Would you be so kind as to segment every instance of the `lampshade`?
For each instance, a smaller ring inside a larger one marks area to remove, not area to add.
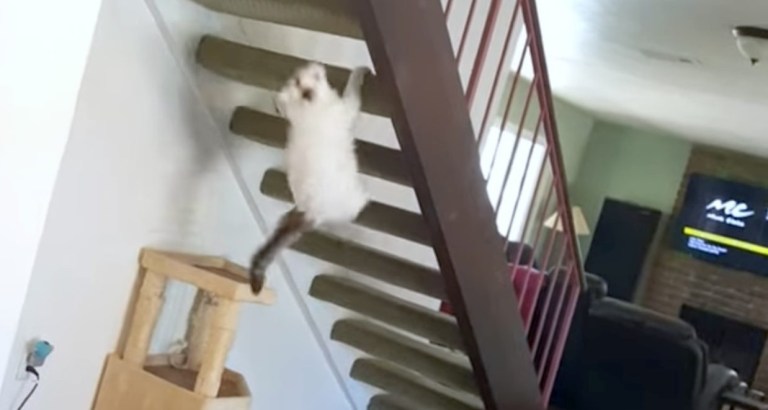
[[[591,233],[588,227],[588,225],[581,208],[575,205],[571,210],[574,227],[576,235],[581,236],[589,235]],[[558,212],[556,211],[544,222],[544,226],[551,229],[555,229],[559,232],[563,232],[562,222],[562,218],[558,218]],[[557,227],[554,226],[557,221]]]

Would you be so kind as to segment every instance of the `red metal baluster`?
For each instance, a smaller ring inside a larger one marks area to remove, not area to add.
[[[532,206],[538,196],[540,186],[541,188],[544,172],[546,167],[542,167],[539,171],[537,181],[531,201]],[[513,275],[512,277],[513,283],[516,278],[517,270],[522,254],[523,247],[519,247],[513,266]],[[546,208],[548,208],[553,190],[551,185],[548,192],[541,211],[542,219],[546,217]],[[521,295],[526,291],[530,273],[530,269],[532,268],[534,258],[532,258],[528,263],[523,289],[521,291]],[[532,246],[534,252],[538,244],[540,234],[542,230],[542,226],[539,226],[536,232]],[[525,238],[528,231],[530,221],[536,218],[528,218],[525,222],[522,233],[522,238]],[[507,234],[504,249],[505,255],[508,250],[508,244],[509,234]],[[533,213],[537,213],[535,209]],[[544,156],[548,155],[546,152]]]
[[[475,13],[477,0],[472,0],[469,10],[468,16],[464,28],[460,42],[460,44],[457,55],[457,61],[461,61],[470,29],[472,25],[472,21]]]
[[[564,303],[566,292],[570,278],[571,266],[566,271],[564,280],[558,296],[548,334],[547,335],[538,369],[540,382],[542,380],[548,358],[549,358],[549,349],[550,349],[557,330],[557,327],[560,321],[560,317]],[[552,284],[553,288],[558,282],[557,280],[562,269],[559,266]],[[534,348],[534,356],[539,352]]]
[[[550,399],[564,350],[567,341],[578,300],[578,296],[580,291],[577,268],[574,265],[569,281],[571,288],[568,304],[561,333],[562,337],[558,339],[550,368],[544,386],[544,400],[547,404]]]
[[[539,118],[535,127],[534,134],[526,161],[525,169],[523,174],[521,180],[518,190],[519,193],[523,191],[530,167],[532,158],[538,139],[542,118],[540,113]],[[517,211],[520,203],[521,195],[518,194],[515,201],[511,217],[511,220],[514,221],[517,215]],[[512,229],[512,225],[511,223],[505,236],[508,241]],[[543,163],[541,168],[546,167]],[[535,192],[534,197],[535,199]]]
[[[554,246],[556,235],[550,235],[549,239],[547,240],[546,249],[540,268],[541,273],[543,274],[549,264],[549,262]],[[530,326],[532,323],[532,316],[534,312],[533,309],[526,318],[526,333],[530,332]],[[539,292],[536,292],[533,303],[535,307],[538,303],[538,301],[540,296]],[[543,222],[539,227],[540,233],[539,231],[539,235],[543,229]],[[552,184],[549,190],[553,190],[556,184]],[[559,221],[559,212],[555,221],[557,224]],[[539,281],[539,285],[540,287],[543,281]],[[545,213],[548,206],[543,209]],[[543,221],[543,217],[541,220]]]
[[[492,158],[489,170],[489,178],[492,173],[498,153],[498,149],[501,142],[501,138],[506,127],[511,110],[512,104],[516,95],[516,90],[521,74],[521,69],[526,56],[527,51],[530,46],[530,42],[527,41],[520,60],[518,67],[511,89],[510,94],[506,103],[504,113],[501,124],[499,134],[499,142],[496,146]],[[528,89],[527,100],[529,102],[533,91],[536,88],[532,86]]]
[[[452,10],[453,2],[455,0],[448,0],[446,6],[445,10],[446,18],[447,19],[449,18]]]
[[[503,198],[503,194],[507,185],[511,171],[512,170],[519,143],[527,116],[534,88],[533,85],[529,90],[518,126],[515,141],[503,180],[501,187],[502,187],[502,193],[499,197],[495,209],[497,215]],[[493,168],[491,165],[491,173]]]
[[[524,298],[528,293],[533,271],[536,270],[538,275],[544,274],[539,270],[535,269],[533,265],[534,263],[536,250],[537,250],[543,226],[539,225],[532,245],[533,253],[525,268],[525,275],[522,286],[519,292],[520,297],[518,301],[518,306],[522,307]],[[524,314],[523,319],[526,326],[526,334],[528,334],[532,317],[538,298],[539,290],[543,280],[540,280],[535,283],[534,296],[530,306],[534,307]],[[554,186],[550,185],[541,213],[543,219],[546,214],[546,210],[549,206],[549,202],[552,196]],[[517,269],[522,251],[522,246],[520,246],[518,251],[517,260],[513,269],[514,274],[512,278],[514,284],[516,280]],[[527,220],[524,232],[527,230]]]
[[[554,249],[554,245],[558,236],[556,232],[552,232],[549,237],[547,248],[541,267],[542,270],[546,270],[549,265],[551,255]],[[537,346],[542,333],[543,320],[540,320],[536,329],[534,343],[532,351],[535,355],[536,346]],[[546,309],[550,302],[552,292],[552,288],[550,287],[547,293],[547,297],[545,300],[545,311],[542,317],[546,318]],[[556,208],[557,210],[554,227],[561,223],[561,212],[559,203]],[[538,304],[539,295],[537,293],[536,300],[536,304]],[[554,180],[552,185],[556,187]]]
[[[548,143],[557,147],[551,162],[556,180],[560,181],[558,185],[558,195],[566,209],[570,209],[571,205],[567,195],[567,181],[563,168],[562,153],[559,148],[559,141],[556,123],[555,123],[553,102],[550,91],[551,90],[543,48],[535,2],[531,0],[523,0],[523,9],[529,38],[533,38],[531,51],[534,69],[537,76],[542,76],[538,84],[540,100],[545,118],[545,129],[547,133]],[[580,284],[582,288],[586,288],[586,281],[581,268],[581,257],[575,245],[575,235],[573,231],[573,221],[570,212],[564,215],[564,221],[563,225],[565,234],[568,239],[568,245],[574,256],[576,265],[579,273]]]
[[[470,108],[473,104],[483,67],[484,67],[498,16],[501,6],[501,0],[492,0],[486,20],[478,50],[468,84],[466,97],[468,104]],[[465,29],[465,38],[466,36],[466,27]],[[460,51],[459,56],[462,56]]]
[[[482,146],[482,142],[484,137],[492,109],[493,104],[498,86],[499,81],[502,72],[507,73],[505,69],[509,61],[507,61],[509,48],[519,12],[520,8],[520,2],[517,2],[515,7],[505,39],[502,55],[499,61],[492,86],[490,95],[488,99],[478,135],[478,146]]]

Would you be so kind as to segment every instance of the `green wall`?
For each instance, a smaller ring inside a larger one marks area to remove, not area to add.
[[[598,121],[594,127],[583,155],[579,173],[571,188],[571,198],[574,206],[581,206],[591,230],[594,231],[604,198],[609,197],[657,209],[665,213],[671,212],[692,147],[691,143],[678,138],[615,124]],[[581,244],[584,255],[587,254],[591,236],[582,237]]]
[[[572,205],[581,207],[592,232],[597,222],[604,198],[609,197],[657,209],[665,213],[671,212],[692,146],[689,142],[672,136],[597,120],[589,113],[562,100],[554,98],[556,117],[566,174],[568,179]],[[531,83],[522,78],[517,86],[508,116],[508,123],[514,124],[521,118],[526,97]],[[526,116],[525,128],[533,132],[538,116],[538,102],[535,97]],[[583,254],[587,254],[591,236],[584,236],[580,242]],[[506,102],[511,89],[512,81],[511,75],[500,101]],[[503,104],[499,109],[499,123],[503,117],[505,108]]]
[[[556,118],[556,122],[560,139],[561,148],[566,175],[570,186],[576,181],[580,171],[588,144],[594,129],[595,120],[592,116],[584,111],[565,102],[555,99],[554,103]]]

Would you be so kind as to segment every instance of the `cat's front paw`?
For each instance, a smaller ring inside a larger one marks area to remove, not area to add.
[[[353,82],[357,86],[361,86],[365,80],[366,77],[372,73],[371,69],[367,67],[363,66],[359,66],[354,69],[353,70],[350,76],[350,82]]]

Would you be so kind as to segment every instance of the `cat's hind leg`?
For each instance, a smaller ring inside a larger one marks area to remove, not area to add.
[[[307,232],[313,228],[313,223],[309,220],[304,213],[295,208],[282,216],[277,228],[268,239],[266,243],[253,255],[249,271],[251,286],[253,293],[257,294],[262,290],[265,280],[266,270],[281,251],[299,240],[303,233]]]

